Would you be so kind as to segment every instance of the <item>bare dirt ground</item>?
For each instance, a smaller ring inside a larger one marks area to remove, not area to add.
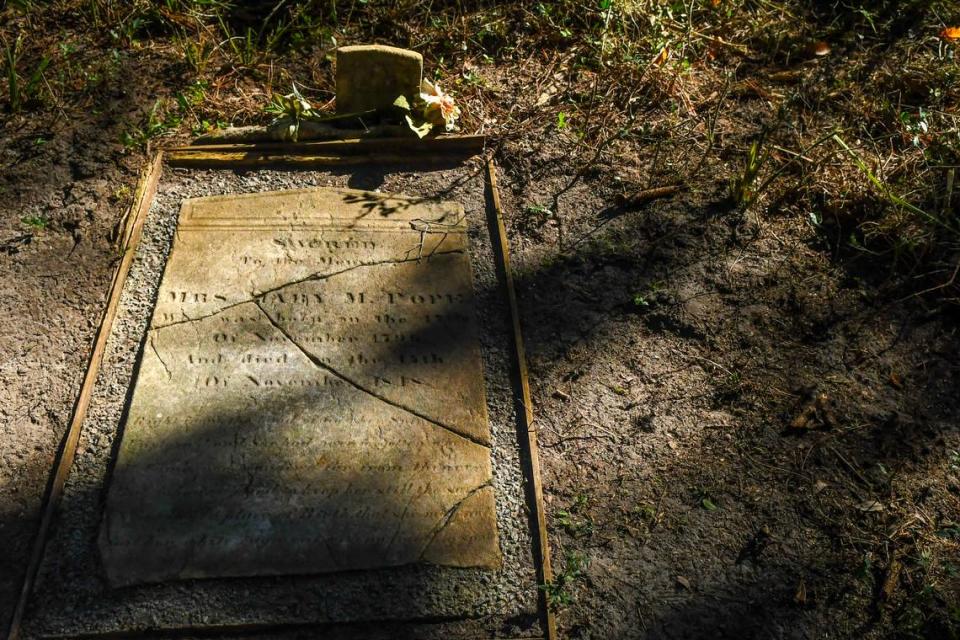
[[[125,205],[111,195],[133,176],[107,145],[95,146],[96,137],[64,130],[16,133],[8,128],[2,144],[4,170],[0,195],[0,288],[2,292],[0,344],[3,360],[0,369],[0,411],[2,435],[0,471],[0,574],[0,599],[7,620],[32,540],[41,499],[59,443],[68,424],[101,314],[116,255],[109,239]],[[20,222],[25,216],[49,215],[48,227],[36,230]]]
[[[947,75],[931,81],[909,66],[922,45],[935,52],[940,3],[913,23],[890,27],[903,37],[880,52],[902,73],[889,76],[855,44],[872,35],[861,17],[859,34],[800,3],[821,18],[767,57],[757,54],[766,40],[718,28],[691,67],[710,81],[688,82],[679,63],[641,77],[634,95],[607,95],[616,73],[577,65],[561,31],[542,52],[485,60],[470,53],[447,63],[429,54],[465,107],[463,129],[493,134],[515,258],[542,451],[543,472],[557,580],[545,588],[557,609],[565,638],[955,638],[960,636],[960,346],[955,288],[923,291],[947,281],[960,253],[955,241],[895,247],[916,267],[904,270],[888,250],[862,246],[890,208],[853,163],[814,155],[811,123],[834,107],[881,134],[891,118],[905,129],[880,142],[910,156],[917,121],[840,101],[850,87],[831,85],[841,75],[914,105],[928,90],[954,91]],[[4,118],[0,141],[0,430],[0,616],[9,619],[50,467],[71,412],[117,255],[112,240],[151,136],[185,136],[208,120],[254,121],[272,86],[290,78],[267,61],[214,61],[199,74],[168,32],[155,36],[124,19],[115,38],[62,7],[33,16],[11,5],[2,11],[6,45],[18,32],[61,34],[28,50],[20,72],[64,43],[62,67],[77,71],[51,89],[56,98]],[[743,173],[742,158],[759,134],[769,135],[782,177],[750,207],[730,201],[730,181]],[[355,28],[340,45],[372,39],[428,49],[442,40],[421,30],[339,14]],[[330,33],[290,65],[318,103],[331,96]],[[916,203],[935,204],[948,225],[957,218],[957,197],[943,199],[943,168],[958,161],[948,153],[916,183]],[[833,59],[795,53],[817,37],[848,38]],[[623,198],[641,189],[677,184],[680,191],[638,204]],[[800,116],[776,111],[797,82]],[[199,77],[206,83],[200,103],[189,93]],[[909,228],[893,226],[884,236],[906,238]],[[616,119],[596,104],[624,107]],[[952,103],[941,97],[935,108],[949,115]],[[912,175],[904,162],[889,179]]]
[[[565,246],[547,229],[541,239],[526,233],[515,238],[522,278],[521,294],[533,378],[555,562],[575,573],[570,582],[576,601],[561,612],[562,627],[571,638],[684,637],[776,638],[887,637],[911,628],[921,637],[951,637],[951,626],[921,625],[936,598],[949,608],[959,601],[955,548],[932,561],[926,544],[938,544],[958,515],[957,468],[958,347],[955,321],[918,306],[876,299],[853,265],[837,265],[819,249],[807,226],[775,217],[761,227],[722,206],[716,185],[630,211],[613,205],[611,175],[587,178],[559,200]],[[572,177],[534,168],[528,177],[510,184],[515,201],[549,201]],[[913,591],[922,572],[937,572],[937,590]],[[534,166],[562,156],[561,145],[538,150]]]

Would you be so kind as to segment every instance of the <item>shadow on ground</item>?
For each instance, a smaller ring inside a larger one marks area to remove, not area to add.
[[[527,203],[555,201],[558,221],[547,220],[520,239],[522,316],[535,389],[557,567],[590,567],[569,577],[568,591],[580,598],[561,615],[570,637],[811,637],[833,628],[838,635],[903,633],[944,634],[957,627],[949,608],[957,596],[958,555],[950,541],[956,522],[958,339],[953,317],[909,300],[889,299],[857,275],[861,267],[822,250],[813,232],[803,222],[741,214],[725,204],[725,185],[709,186],[632,211],[611,207],[613,168],[566,192],[570,179],[538,171],[509,186],[514,225],[530,225]]]
[[[920,572],[917,547],[950,525],[951,490],[940,487],[956,445],[957,378],[955,333],[944,319],[907,306],[863,297],[869,291],[841,271],[824,268],[823,259],[794,229],[759,229],[721,203],[719,192],[698,201],[688,196],[630,211],[598,204],[596,180],[586,179],[565,201],[598,213],[569,225],[564,250],[531,258],[540,247],[522,242],[517,253],[525,335],[534,381],[557,567],[562,576],[578,553],[590,564],[564,586],[577,600],[562,613],[570,637],[803,637],[833,625],[842,633],[876,633],[889,618],[920,611],[920,628],[931,634],[946,628],[937,613],[950,599],[952,584]],[[929,602],[916,599],[916,580],[934,582]],[[252,429],[264,426],[244,415],[226,422]],[[516,225],[522,192],[507,192]],[[923,547],[945,566],[956,560],[934,547]],[[886,597],[892,567],[901,566]]]

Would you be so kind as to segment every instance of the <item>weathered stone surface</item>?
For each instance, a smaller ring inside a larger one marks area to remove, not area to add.
[[[390,107],[399,95],[413,96],[419,93],[422,76],[422,56],[414,51],[379,45],[344,46],[337,49],[336,78],[336,109],[338,113],[353,113]]]
[[[490,466],[490,440],[462,208],[449,203],[431,203],[352,190],[312,189],[185,201],[148,335],[108,496],[99,542],[107,574],[114,585],[188,578],[313,573],[374,568],[422,562],[451,566],[495,568],[500,560]]]

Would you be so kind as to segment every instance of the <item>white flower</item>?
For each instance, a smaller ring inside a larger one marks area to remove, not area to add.
[[[297,117],[303,114],[308,114],[312,111],[313,107],[300,93],[294,83],[292,93],[283,96],[282,101],[286,111],[292,116]]]
[[[453,131],[455,123],[460,114],[460,109],[456,105],[452,97],[442,92],[438,84],[434,84],[424,78],[421,85],[420,99],[424,102],[423,115],[426,120],[435,125],[443,125],[447,131]]]

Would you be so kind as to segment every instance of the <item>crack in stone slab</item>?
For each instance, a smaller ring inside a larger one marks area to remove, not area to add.
[[[442,219],[433,221],[419,218],[410,221],[410,225],[411,229],[420,233],[420,237],[417,249],[417,259],[423,258],[422,253],[426,235],[429,234],[442,234],[440,241],[435,245],[433,249],[427,256],[427,259],[438,253],[440,248],[446,240],[452,229],[459,227],[465,220],[467,216],[461,216],[453,223],[443,223]],[[442,228],[438,231],[432,229],[433,223]],[[405,255],[409,256],[413,249],[409,249]]]
[[[161,356],[155,344],[155,334],[151,334],[149,338],[149,343],[155,355],[163,367],[168,377],[168,379],[172,379],[172,374],[168,366]]]
[[[263,307],[257,299],[250,300],[277,330],[313,364],[317,367],[324,370],[359,390],[384,403],[399,409],[428,422],[468,441],[485,448],[490,448],[489,444],[472,435],[463,432],[414,409],[379,394],[338,371],[315,356],[298,343],[286,329],[277,322]]]
[[[393,534],[384,551],[384,555],[387,555],[392,549],[397,537],[401,530],[402,526],[410,507],[414,501],[423,497],[429,489],[429,483],[427,483],[422,492],[416,493],[412,492],[399,518]]]
[[[340,568],[340,564],[336,553],[329,540],[325,540],[324,543],[327,552],[333,566],[338,569]]]
[[[259,298],[292,286],[308,282],[326,280],[362,267],[379,266],[389,264],[402,264],[422,261],[422,256],[400,259],[396,258],[353,265],[340,270],[328,273],[316,272],[307,276],[252,294],[250,298],[226,305],[214,311],[200,316],[192,317],[187,316],[183,319],[151,327],[150,331],[156,331],[170,327],[203,320],[214,316],[247,303],[254,302]],[[456,254],[463,254],[463,249],[458,249],[439,252],[435,251],[426,256],[426,260],[436,256]]]
[[[430,535],[425,545],[418,556],[418,562],[422,562],[425,555],[436,538],[449,524],[464,503],[474,495],[485,488],[492,486],[492,481],[488,480],[469,491],[464,497],[459,500],[446,511]]]

